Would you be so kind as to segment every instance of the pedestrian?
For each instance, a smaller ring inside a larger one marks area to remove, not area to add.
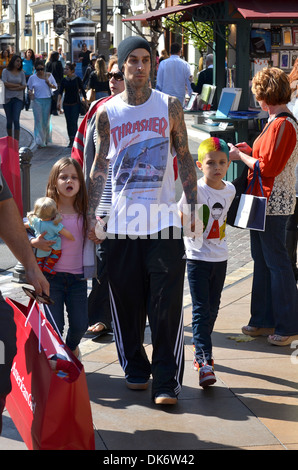
[[[7,121],[6,123],[7,135],[13,137],[19,142],[20,130],[20,116],[23,105],[24,95],[24,91],[26,88],[26,80],[25,75],[22,69],[22,60],[20,56],[14,55],[11,59],[7,67],[2,71],[2,78],[5,88],[5,104],[3,105]],[[13,126],[14,128],[14,135],[13,132]]]
[[[89,82],[90,76],[93,71],[95,71],[95,65],[97,58],[96,54],[91,57],[90,63],[87,67],[87,68],[83,77],[83,85],[85,89],[86,89]]]
[[[94,227],[96,222],[95,213],[107,179],[110,164],[112,168],[112,203],[107,229],[108,251],[107,265],[115,338],[119,360],[125,374],[127,388],[144,391],[148,386],[149,378],[152,372],[152,397],[156,404],[175,404],[181,388],[184,364],[183,327],[183,287],[185,266],[183,241],[181,237],[181,224],[175,199],[175,183],[170,141],[177,152],[182,183],[194,219],[196,199],[196,174],[193,160],[188,150],[187,137],[182,108],[178,100],[150,88],[149,79],[151,64],[150,44],[142,37],[132,36],[123,40],[118,47],[118,66],[124,75],[125,87],[124,92],[112,98],[97,110],[97,150],[90,174],[89,193],[89,227]],[[147,313],[152,334],[153,354],[151,366],[143,345],[144,332]]]
[[[26,77],[26,81],[27,83],[29,79],[32,74],[33,74],[35,66],[35,55],[33,50],[28,48],[25,52],[24,57],[22,62],[23,66],[23,69]],[[30,97],[28,93],[28,91],[25,95],[24,106],[25,106],[25,110],[28,111],[30,107]]]
[[[298,276],[297,255],[298,233],[298,163],[295,170],[296,180],[295,188],[296,196],[296,202],[295,206],[294,213],[290,215],[287,221],[286,228],[286,245],[290,259],[295,278],[296,282],[298,281]]]
[[[51,108],[52,98],[52,92],[57,89],[57,84],[52,74],[45,72],[45,67],[42,60],[36,60],[35,66],[37,72],[30,77],[27,84],[31,100],[33,100],[34,130],[34,137],[38,148],[46,147],[52,140]]]
[[[200,95],[204,84],[208,84],[212,85],[213,83],[213,54],[208,54],[206,57],[206,68],[199,72],[197,83],[198,84],[192,83],[191,84],[192,90]]]
[[[63,104],[63,109],[66,121],[69,140],[68,148],[71,148],[78,128],[78,120],[80,113],[80,102],[81,98],[80,94],[82,94],[84,101],[86,98],[86,93],[83,86],[82,81],[75,73],[75,63],[68,63],[65,68],[65,73],[66,75],[63,79],[59,88],[57,103],[57,110],[60,111],[62,110],[62,97],[64,93]]]
[[[168,58],[169,58],[169,57],[168,53],[166,49],[163,49],[161,52],[159,59],[159,64],[164,60]]]
[[[108,67],[108,74],[111,96],[106,97],[94,102],[78,130],[72,150],[72,157],[80,161],[84,169],[85,180],[88,188],[90,170],[95,157],[97,136],[96,127],[96,110],[108,100],[114,96],[124,91],[124,78],[118,67],[118,63],[117,58],[113,57],[109,62]],[[97,265],[97,277],[92,279],[92,289],[88,297],[88,312],[89,326],[86,335],[95,337],[112,331],[112,323],[106,262],[107,252],[107,239],[96,245]],[[99,205],[97,209],[97,214],[101,219],[108,218],[110,210],[112,194],[112,167],[110,166],[106,185]]]
[[[295,117],[298,119],[298,93],[297,95],[298,89],[298,57],[295,61],[292,69],[288,76],[290,84],[291,90],[291,99],[289,103],[288,102],[288,107]]]
[[[192,91],[191,84],[192,76],[189,64],[185,61],[181,59],[181,52],[182,50],[181,45],[177,43],[171,44],[170,57],[160,63],[157,74],[156,89],[170,95],[178,98],[182,106],[184,105],[186,89],[190,97]]]
[[[82,77],[84,77],[88,64],[89,66],[90,60],[90,54],[93,52],[89,50],[88,51],[87,44],[83,42],[81,52],[80,50],[78,61],[82,63]]]
[[[297,253],[298,233],[298,163],[295,170],[296,178],[296,203],[294,213],[289,216],[286,227],[286,244],[289,255],[291,261],[292,267],[296,281],[298,281]],[[296,59],[294,63],[293,67],[289,75],[288,75],[290,83],[291,91],[291,100],[288,104],[288,107],[298,121],[298,97],[297,93],[298,89],[298,59]]]
[[[61,336],[65,325],[64,310],[64,305],[67,311],[69,326],[66,337],[66,344],[72,350],[76,357],[80,356],[79,344],[88,326],[87,293],[87,281],[84,277],[83,251],[87,225],[86,215],[87,203],[87,194],[82,169],[77,161],[69,157],[64,157],[54,164],[50,173],[46,192],[46,196],[54,200],[62,217],[62,225],[74,236],[75,242],[63,237],[61,239],[61,256],[55,265],[56,274],[45,273],[50,285],[50,296],[55,303],[50,309]]]
[[[26,283],[32,284],[37,294],[41,295],[43,293],[49,296],[49,285],[39,268],[28,240],[27,235],[18,210],[11,193],[4,178],[0,169],[0,217],[3,222],[0,226],[0,234],[1,238],[24,267],[26,275]],[[0,291],[0,342],[4,349],[5,353],[5,361],[1,357],[0,364],[0,435],[2,430],[2,413],[4,409],[7,395],[11,392],[11,382],[10,378],[13,359],[16,353],[16,326],[13,317],[13,310],[4,299]]]
[[[59,90],[63,77],[64,72],[63,70],[62,63],[59,59],[59,53],[56,51],[52,51],[51,55],[48,61],[46,62],[45,67],[45,71],[52,74],[55,79],[58,88],[52,93],[51,112],[51,114],[56,115],[58,115],[57,106],[57,102]]]
[[[184,239],[186,248],[188,280],[192,299],[192,322],[194,357],[193,367],[199,372],[199,384],[204,388],[215,383],[214,362],[212,354],[212,341],[211,336],[218,313],[222,291],[226,274],[228,254],[226,235],[226,219],[228,210],[235,195],[235,188],[231,182],[223,181],[229,166],[229,149],[224,140],[213,137],[204,140],[199,146],[197,166],[204,173],[197,183],[198,203],[202,204],[202,211],[209,216],[202,217],[204,222],[204,231],[202,239],[193,240],[190,236]],[[188,215],[186,197],[183,193],[178,205],[183,223]]]
[[[97,99],[108,96],[110,93],[109,85],[109,81],[107,73],[106,66],[104,59],[98,57],[95,64],[95,69],[90,75],[89,81],[87,87],[89,89],[95,90],[95,98]]]
[[[2,72],[4,68],[6,68],[10,60],[10,57],[9,50],[7,49],[1,51],[0,64],[0,80],[2,76]]]
[[[285,228],[289,215],[293,214],[296,202],[295,185],[295,169],[298,159],[297,124],[287,107],[291,94],[290,84],[287,75],[280,69],[274,67],[263,69],[253,77],[252,90],[262,109],[269,113],[269,121],[262,132],[255,141],[252,149],[245,143],[239,143],[236,147],[230,144],[230,160],[242,160],[249,167],[248,182],[252,180],[254,166],[258,160],[260,168],[264,193],[267,200],[266,221],[265,232],[250,230],[251,252],[254,263],[253,281],[251,301],[251,317],[248,325],[242,328],[243,333],[252,336],[256,336],[266,334],[270,343],[281,346],[290,344],[294,339],[298,339],[298,304],[296,283],[285,243]],[[253,188],[253,195],[262,196],[258,183]]]
[[[61,62],[63,70],[64,70],[66,63],[66,54],[63,52],[62,47],[63,46],[59,45],[57,50],[59,55],[59,61]]]
[[[42,52],[41,57],[42,62],[43,60],[44,66],[48,60],[48,53],[46,52]]]

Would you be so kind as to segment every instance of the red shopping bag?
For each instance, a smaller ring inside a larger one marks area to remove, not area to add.
[[[27,307],[19,302],[9,299],[5,299],[14,311],[14,318],[17,328],[17,354],[14,359],[11,373],[12,391],[7,397],[6,404],[7,409],[23,440],[30,450],[94,450],[95,446],[93,425],[88,390],[83,365],[77,360],[52,327],[36,302],[31,299]],[[70,361],[66,361],[76,373],[62,374],[51,369],[48,357],[61,352]]]
[[[0,138],[0,146],[1,166],[1,170],[20,212],[21,217],[23,217],[23,206],[22,199],[21,178],[20,173],[19,152],[19,148],[18,141],[10,136]]]

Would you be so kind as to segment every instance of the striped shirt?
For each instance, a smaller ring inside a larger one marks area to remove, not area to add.
[[[99,204],[96,210],[96,216],[102,217],[109,216],[112,198],[112,166],[110,163],[109,168],[108,175],[105,187]],[[96,128],[95,128],[93,136],[95,148],[96,148],[97,134]]]

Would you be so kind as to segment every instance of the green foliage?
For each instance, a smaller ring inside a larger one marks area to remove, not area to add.
[[[184,42],[188,44],[191,40],[195,47],[202,52],[207,51],[207,44],[213,42],[213,26],[212,22],[203,22],[189,21],[179,22],[183,15],[183,13],[178,13],[168,16],[164,21],[164,27],[168,28],[171,31],[177,33],[177,25],[181,27],[179,29],[183,35]],[[187,3],[184,1],[180,1],[180,3]]]

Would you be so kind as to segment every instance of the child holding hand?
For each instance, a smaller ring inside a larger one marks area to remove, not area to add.
[[[80,357],[79,344],[88,326],[87,287],[87,281],[84,276],[83,255],[84,244],[87,238],[87,195],[83,172],[78,162],[70,157],[64,157],[55,163],[50,173],[46,191],[46,195],[54,200],[62,217],[62,222],[66,229],[73,234],[75,241],[70,241],[66,238],[61,238],[61,256],[55,266],[56,274],[45,273],[50,285],[50,296],[55,303],[50,307],[52,315],[61,335],[63,334],[65,322],[64,315],[64,305],[67,311],[69,327],[66,338],[66,343],[76,356]]]
[[[198,180],[197,185],[198,203],[202,205],[199,212],[203,214],[203,239],[188,237],[184,237],[187,259],[187,268],[189,285],[192,299],[192,323],[194,350],[194,368],[199,371],[199,384],[204,388],[216,382],[212,352],[212,345],[211,336],[219,308],[221,295],[224,284],[226,273],[228,253],[226,238],[226,219],[228,210],[235,195],[235,189],[231,182],[223,181],[229,166],[229,148],[223,139],[212,137],[203,141],[199,146],[197,166],[203,173],[203,177]],[[178,204],[182,222],[189,216],[184,192]]]

